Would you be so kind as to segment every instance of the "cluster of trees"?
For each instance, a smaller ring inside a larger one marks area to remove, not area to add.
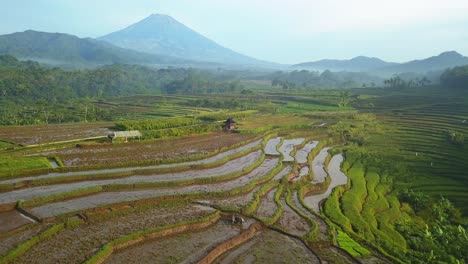
[[[397,75],[393,75],[391,78],[384,80],[384,87],[389,88],[394,88],[392,89],[399,88],[406,88],[423,87],[428,85],[432,83],[431,82],[427,77],[418,78],[414,79],[406,80]]]
[[[117,64],[92,70],[72,71],[67,71],[57,68],[47,68],[33,62],[21,62],[9,55],[2,55],[0,59],[0,98],[26,98],[43,99],[49,102],[56,102],[79,98],[104,98],[117,97],[138,94],[156,94],[165,93],[169,94],[180,93],[196,94],[205,93],[223,93],[244,90],[242,83],[231,76],[222,76],[211,72],[193,69],[154,69],[146,67],[133,65],[121,65]]]
[[[464,66],[461,66],[446,70],[441,76],[440,79],[442,86],[450,88],[461,89],[467,89],[468,87],[468,65]]]
[[[278,71],[266,77],[272,80],[272,86],[280,87],[284,89],[292,89],[296,88],[300,89],[313,88],[346,88],[369,87],[374,87],[381,83],[381,79],[378,77],[370,75],[366,73],[358,72],[332,72],[328,70],[321,72],[303,70],[299,71],[285,72]]]
[[[201,94],[224,93],[230,93],[234,92],[241,91],[245,88],[239,80],[233,80],[219,79],[216,75],[206,72],[194,69],[187,69],[184,78],[174,80],[162,86],[162,92],[168,94],[175,94],[179,93],[186,94]]]
[[[449,143],[450,142],[453,144],[462,146],[464,144],[465,138],[464,134],[460,132],[454,131],[450,131],[446,134],[448,134]]]
[[[82,99],[65,102],[50,103],[43,99],[34,100],[30,99],[24,100],[18,99],[14,101],[3,98],[0,98],[0,125],[29,125],[54,123],[77,122],[108,121],[112,120],[113,117],[109,109],[98,107],[92,102],[90,100]]]
[[[32,61],[20,61],[9,55],[0,55],[0,125],[18,125],[105,120],[111,120],[110,111],[105,108],[97,107],[92,101],[108,98],[122,97],[138,94],[158,94],[165,93],[170,94],[181,93],[194,94],[240,92],[245,90],[243,85],[238,79],[238,74],[205,71],[194,69],[171,68],[165,69],[154,69],[142,66],[117,64],[91,70],[67,71],[57,68],[49,68]],[[243,108],[239,101],[229,103],[228,101],[212,105],[212,107],[218,107]],[[193,102],[204,106],[207,102]]]
[[[335,132],[340,136],[342,140],[356,144],[360,146],[364,145],[368,140],[371,134],[375,133],[380,132],[380,127],[375,115],[373,114],[352,114],[348,121],[340,121],[336,124],[330,127],[331,131]]]
[[[430,203],[427,196],[409,191],[405,195],[404,201],[409,202],[417,211],[425,211],[425,224],[421,224],[415,221],[403,221],[397,224],[396,228],[405,238],[409,246],[412,250],[406,254],[406,258],[413,263],[464,263],[468,256],[465,249],[468,248],[468,230],[460,224],[461,214],[448,199],[442,197],[437,201]]]

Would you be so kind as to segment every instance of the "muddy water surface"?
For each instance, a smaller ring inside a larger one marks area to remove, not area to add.
[[[86,181],[56,185],[42,186],[30,188],[22,189],[5,193],[0,193],[0,203],[12,203],[19,200],[29,200],[38,197],[68,192],[89,187],[98,186],[103,186],[111,184],[126,184],[150,182],[158,182],[199,178],[212,177],[224,175],[237,171],[241,171],[256,162],[261,157],[261,151],[256,151],[240,158],[230,161],[219,167],[202,170],[196,170],[165,174],[156,175],[134,176],[124,178],[93,181]]]
[[[225,264],[236,263],[315,263],[320,263],[318,258],[303,242],[298,239],[287,236],[275,231],[264,229],[251,240],[227,252],[218,258],[214,263],[221,263]]]
[[[272,217],[277,209],[277,206],[275,202],[274,197],[278,189],[274,188],[274,189],[270,190],[261,200],[257,211],[256,214],[258,217],[263,219]]]
[[[276,223],[284,229],[287,232],[293,235],[301,237],[307,234],[310,230],[311,226],[307,219],[304,218],[298,214],[290,207],[286,203],[284,199],[281,200],[283,207],[283,213]]]
[[[98,222],[90,222],[71,229],[64,230],[51,238],[41,242],[29,250],[17,260],[17,263],[39,263],[44,264],[51,263],[62,263],[66,264],[75,263],[82,263],[91,256],[105,244],[114,239],[139,231],[162,226],[174,224],[185,221],[190,221],[204,217],[214,212],[213,208],[204,207],[196,205],[183,205],[179,206],[156,208],[130,213],[120,216],[116,216],[109,219]]]
[[[312,141],[308,143],[300,150],[298,150],[295,156],[295,158],[299,164],[304,164],[308,162],[307,158],[308,158],[309,153],[319,144],[319,141]]]
[[[13,183],[28,180],[47,178],[72,176],[79,175],[90,175],[123,172],[146,169],[156,169],[169,168],[181,166],[188,166],[193,165],[208,164],[217,161],[226,157],[233,154],[238,153],[244,150],[260,145],[261,140],[257,140],[255,141],[240,147],[220,153],[212,157],[200,160],[187,162],[167,164],[156,165],[152,166],[142,166],[121,168],[109,169],[97,170],[93,170],[78,172],[51,173],[44,175],[18,178],[9,180],[0,181],[1,184],[8,183]]]
[[[117,252],[110,257],[105,263],[184,263],[195,263],[202,258],[218,245],[240,234],[243,228],[237,224],[233,224],[228,220],[222,219],[212,226],[200,231],[190,232],[163,238],[158,238],[151,241],[145,242]]]
[[[258,167],[248,174],[234,180],[215,184],[196,185],[174,188],[162,188],[151,190],[112,192],[107,192],[80,198],[70,200],[62,202],[52,203],[31,209],[31,212],[45,218],[54,216],[70,212],[88,209],[108,204],[133,201],[170,195],[196,193],[203,192],[207,193],[212,192],[219,192],[226,191],[243,186],[256,179],[260,178],[265,175],[278,165],[279,160],[277,158],[271,159],[268,158]]]
[[[292,139],[284,140],[279,150],[283,156],[284,157],[283,161],[291,162],[295,160],[294,159],[290,154],[296,145],[299,145],[306,139],[302,138],[298,138],[296,139]]]
[[[319,183],[325,181],[327,174],[324,168],[324,164],[328,154],[329,147],[326,147],[321,150],[317,156],[313,159],[312,166],[313,175],[314,175],[313,183]]]
[[[12,211],[2,212],[0,212],[0,234],[3,233],[13,230],[27,224],[32,223],[35,221],[23,215],[19,212],[15,210]]]
[[[280,155],[280,153],[276,150],[277,146],[281,141],[281,137],[276,137],[278,138],[271,139],[268,141],[265,147],[265,154],[270,155]]]
[[[329,240],[328,233],[328,227],[325,221],[319,217],[315,215],[305,208],[302,205],[299,200],[297,191],[296,193],[295,191],[292,197],[292,200],[295,206],[309,217],[315,221],[316,224],[317,222],[318,228],[318,238],[323,241],[328,240]]]
[[[325,199],[329,197],[331,193],[334,188],[340,185],[347,185],[348,178],[341,170],[341,164],[344,158],[342,154],[337,155],[333,156],[329,164],[328,169],[331,179],[330,185],[325,193],[316,195],[312,195],[304,198],[304,201],[307,206],[311,208],[316,212],[319,212],[320,208],[320,202]]]
[[[292,166],[288,165],[286,166],[276,175],[275,176],[272,180],[274,181],[275,180],[280,180],[284,178],[286,176],[290,174],[292,170]]]

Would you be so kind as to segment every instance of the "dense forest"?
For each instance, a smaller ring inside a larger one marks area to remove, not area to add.
[[[201,70],[176,68],[170,69],[154,69],[147,67],[132,65],[123,65],[117,64],[92,70],[72,71],[67,71],[57,68],[47,68],[33,62],[20,62],[10,55],[0,56],[0,96],[18,99],[36,98],[52,102],[76,98],[105,98],[125,96],[137,94],[186,93],[190,94],[207,93],[232,92],[241,88],[239,82],[228,77]]]
[[[7,125],[19,125],[45,123],[55,123],[85,121],[108,120],[112,118],[107,110],[96,106],[93,102],[112,98],[129,96],[139,94],[147,94],[151,95],[180,93],[191,94],[219,93],[240,91],[244,88],[237,78],[237,74],[218,72],[212,72],[195,69],[170,68],[166,69],[157,69],[141,66],[116,64],[91,70],[71,71],[66,71],[62,69],[46,67],[31,61],[19,61],[14,56],[4,55],[0,57],[0,124]]]
[[[380,86],[383,80],[382,78],[371,75],[367,73],[359,72],[333,72],[326,70],[322,72],[302,70],[296,71],[289,72],[284,72],[278,71],[266,77],[272,81],[272,86],[278,86],[284,89],[288,89],[325,88],[346,88],[369,87],[373,87]]]
[[[455,67],[446,71],[442,74],[440,79],[443,86],[450,88],[464,89],[468,88],[467,86],[468,82],[468,65],[464,66]]]

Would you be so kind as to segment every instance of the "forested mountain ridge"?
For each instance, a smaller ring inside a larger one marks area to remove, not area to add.
[[[168,56],[160,55],[147,54],[114,46],[112,44],[90,38],[79,38],[75,36],[67,34],[42,32],[27,30],[27,31],[4,35],[0,35],[0,54],[9,54],[23,60],[32,60],[51,65],[66,66],[78,68],[83,67],[99,66],[117,63],[152,64],[177,64],[190,63],[187,60],[172,58]]]
[[[66,71],[59,68],[48,68],[31,61],[22,62],[9,55],[0,55],[0,98],[8,98],[12,100],[35,99],[43,99],[49,102],[79,98],[106,98],[142,94],[181,93],[210,93],[223,92],[228,90],[232,91],[238,88],[235,77],[215,75],[203,70],[178,68],[164,69],[155,69],[143,66],[118,64],[92,69],[77,71]]]
[[[374,58],[362,56],[358,56],[349,60],[334,60],[326,59],[313,62],[308,62],[292,65],[293,68],[301,69],[320,70],[341,71],[361,72],[366,71],[382,68],[388,66],[396,64],[394,63],[387,62],[378,58]]]
[[[397,65],[387,67],[379,69],[377,71],[386,72],[397,73],[412,72],[421,73],[435,71],[442,71],[448,68],[465,65],[468,65],[468,58],[462,55],[455,51],[447,51],[435,56],[430,57],[425,59],[411,61]]]
[[[371,58],[362,56],[356,57],[350,60],[322,60],[314,62],[309,62],[293,65],[292,68],[297,69],[302,69],[317,70],[321,71],[326,70],[334,71],[367,72],[382,75],[388,75],[406,73],[422,73],[442,71],[452,67],[460,66],[468,64],[468,58],[454,51],[449,51],[424,59],[411,61],[403,63],[397,63],[387,62],[377,58]]]

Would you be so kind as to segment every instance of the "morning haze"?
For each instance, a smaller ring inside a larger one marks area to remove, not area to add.
[[[17,0],[2,4],[0,11],[0,263],[301,263],[421,263],[468,263],[468,255],[468,100],[467,1],[378,1],[220,0],[122,1]]]
[[[0,33],[4,34],[33,29],[41,31],[69,33],[83,37],[99,37],[124,28],[143,19],[153,13],[169,15],[198,32],[231,49],[259,59],[281,63],[293,64],[313,60],[326,59],[349,59],[360,55],[380,58],[388,61],[401,62],[426,57],[449,50],[456,50],[463,54],[468,53],[468,49],[466,45],[468,21],[466,14],[468,10],[468,3],[462,0],[436,1],[371,1],[367,0],[353,1],[306,1],[302,0],[282,1],[277,0],[231,1],[201,0],[195,4],[191,1],[157,1],[143,0],[136,3],[132,1],[73,1],[41,0],[37,1],[19,0],[4,3],[0,15],[11,22],[0,25]]]

